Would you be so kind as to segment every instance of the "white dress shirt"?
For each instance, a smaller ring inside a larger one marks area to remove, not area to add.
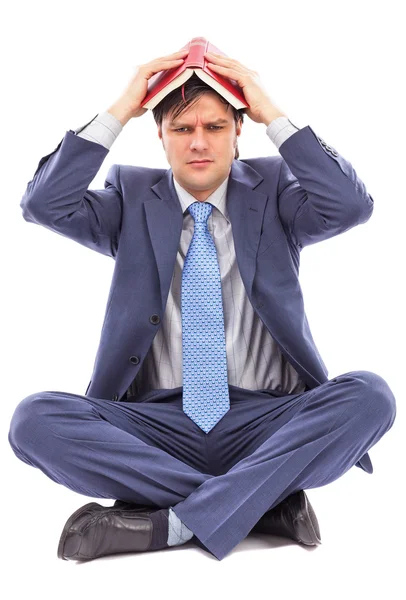
[[[207,199],[214,207],[208,219],[208,229],[213,238],[217,253],[221,278],[227,361],[228,383],[244,389],[259,390],[276,390],[286,394],[300,393],[306,390],[306,383],[283,355],[275,341],[254,310],[246,293],[237,264],[232,229],[227,210],[227,191],[229,175]],[[181,309],[181,285],[183,265],[194,230],[194,220],[187,208],[197,200],[173,178],[173,182],[184,215],[182,231],[171,283],[162,323],[129,391],[129,395],[134,395],[155,389],[171,389],[182,385],[182,332]],[[77,135],[109,149],[123,128],[122,123],[108,112],[101,113]],[[279,117],[266,126],[266,133],[278,148],[289,137],[299,130],[287,117]]]

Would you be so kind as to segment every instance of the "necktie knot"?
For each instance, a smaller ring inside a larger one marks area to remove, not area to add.
[[[189,207],[189,211],[193,218],[195,223],[206,223],[208,218],[212,211],[213,205],[207,201],[203,202],[198,201],[193,203]]]

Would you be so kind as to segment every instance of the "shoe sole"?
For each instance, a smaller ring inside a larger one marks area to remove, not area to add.
[[[64,551],[63,553],[65,541],[69,530],[75,519],[90,508],[97,507],[101,506],[98,504],[93,502],[85,505],[81,507],[71,515],[65,524],[59,542],[58,546],[57,553],[58,558],[65,560],[70,560],[64,557]]]
[[[318,545],[322,543],[321,540],[319,528],[316,516],[312,507],[306,495],[302,489],[298,494],[298,499],[300,503],[300,509],[299,516],[294,519],[295,530],[297,533],[298,541],[306,545]]]

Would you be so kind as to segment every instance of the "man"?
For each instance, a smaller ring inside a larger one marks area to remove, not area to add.
[[[42,158],[21,202],[24,219],[49,228],[115,260],[115,268],[94,369],[85,396],[47,391],[30,395],[19,403],[11,421],[9,441],[17,457],[82,495],[118,500],[109,508],[93,502],[82,506],[68,518],[59,540],[58,557],[84,561],[111,553],[156,550],[193,540],[220,560],[252,530],[287,536],[306,545],[321,544],[318,521],[304,490],[332,482],[355,465],[372,474],[368,451],[391,427],[396,415],[395,397],[383,377],[368,371],[353,371],[330,380],[309,328],[298,278],[301,249],[368,221],[374,202],[348,161],[307,127],[298,129],[272,101],[254,72],[232,59],[208,55],[212,69],[239,82],[250,108],[239,112],[195,77],[163,99],[153,111],[170,170],[112,165],[103,190],[88,190],[114,140],[128,121],[146,112],[140,105],[152,74],[182,61],[181,52],[141,66],[125,93],[110,109],[75,131],[69,130],[53,153]],[[238,142],[244,113],[265,128],[281,155],[238,160]]]

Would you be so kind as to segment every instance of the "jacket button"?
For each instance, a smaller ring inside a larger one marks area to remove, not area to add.
[[[134,364],[138,364],[140,361],[139,357],[137,356],[131,356],[129,359],[130,362]]]
[[[330,152],[333,156],[337,156],[337,153],[334,148],[330,147],[331,146],[326,146],[326,150]]]
[[[115,393],[112,398],[113,401],[117,401],[119,397],[117,393]]]
[[[153,314],[152,316],[151,314],[150,321],[151,323],[156,324],[160,322],[160,318],[159,315]]]

